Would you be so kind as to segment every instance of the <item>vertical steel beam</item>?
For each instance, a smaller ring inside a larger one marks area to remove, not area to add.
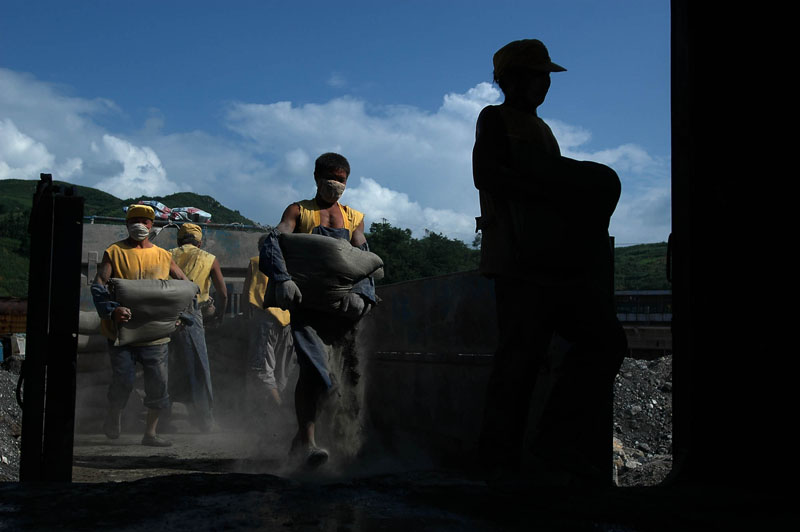
[[[31,240],[29,275],[26,356],[22,371],[24,381],[20,481],[71,481],[74,426],[78,321],[79,317],[82,232],[84,199],[75,195],[71,187],[64,190],[54,185],[50,174],[42,174],[34,196],[29,229]]]

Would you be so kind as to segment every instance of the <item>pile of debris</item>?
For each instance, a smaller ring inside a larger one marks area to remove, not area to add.
[[[618,486],[646,486],[658,484],[668,475],[672,467],[672,355],[645,360],[626,358],[615,381],[614,414],[614,462]]]
[[[6,356],[0,366],[0,482],[9,481],[17,481],[19,477],[22,414],[16,399],[16,390],[21,364],[21,358],[14,356]]]

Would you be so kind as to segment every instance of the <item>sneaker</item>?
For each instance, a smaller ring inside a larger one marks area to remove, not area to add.
[[[141,444],[145,446],[158,447],[168,447],[172,446],[172,442],[161,438],[157,435],[153,436],[144,435],[142,439]]]
[[[324,464],[328,461],[329,455],[328,451],[324,449],[302,443],[296,436],[292,441],[289,454],[290,462],[291,463],[304,469],[311,470],[316,469]]]
[[[328,451],[324,449],[316,447],[309,447],[307,455],[305,461],[305,465],[307,469],[316,469],[324,464],[328,461],[329,455]]]
[[[114,412],[109,411],[105,419],[103,426],[103,430],[105,434],[108,438],[113,440],[119,438],[121,431],[121,416],[119,413],[115,414]]]

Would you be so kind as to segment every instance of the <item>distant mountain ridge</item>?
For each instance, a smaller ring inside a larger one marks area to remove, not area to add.
[[[229,209],[210,196],[187,192],[180,192],[164,196],[141,196],[134,198],[122,199],[97,189],[61,181],[53,181],[57,185],[74,187],[77,193],[85,199],[84,216],[101,216],[123,218],[125,214],[123,208],[142,200],[153,200],[158,201],[171,208],[182,207],[193,207],[206,211],[212,215],[210,223],[221,224],[237,223],[247,225],[260,225],[245,217],[237,210]],[[37,180],[29,180],[9,179],[0,181],[0,214],[18,211],[25,211],[30,209],[34,192],[36,188]]]

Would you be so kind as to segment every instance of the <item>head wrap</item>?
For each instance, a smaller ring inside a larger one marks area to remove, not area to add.
[[[155,217],[154,209],[150,206],[138,204],[133,204],[128,207],[126,214],[126,220],[130,220],[132,218],[148,218],[153,221]]]
[[[180,240],[187,236],[191,236],[195,238],[198,242],[202,242],[202,228],[196,224],[190,223],[185,223],[179,228],[177,238]]]
[[[508,69],[523,68],[546,72],[559,72],[567,70],[554,63],[550,59],[547,49],[543,43],[536,39],[523,39],[508,43],[495,53],[493,57],[494,73],[495,79],[499,79]]]

